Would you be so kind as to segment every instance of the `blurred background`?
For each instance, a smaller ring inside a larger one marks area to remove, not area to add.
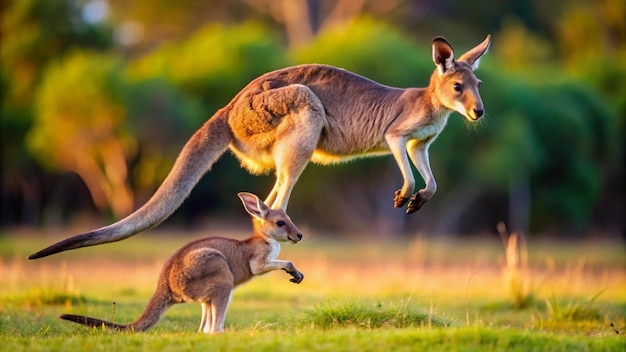
[[[310,233],[349,237],[404,237],[417,235],[460,236],[496,234],[496,224],[501,221],[530,237],[583,238],[625,238],[624,188],[626,97],[626,4],[623,0],[504,1],[418,0],[177,0],[128,1],[120,0],[11,0],[2,2],[1,79],[2,178],[1,183],[2,233],[15,228],[62,228],[79,225],[83,231],[122,218],[148,199],[168,173],[178,153],[190,135],[252,79],[268,71],[299,63],[324,63],[339,66],[386,84],[401,87],[425,87],[434,68],[430,44],[433,36],[446,36],[458,56],[492,34],[492,44],[477,73],[487,114],[479,123],[470,124],[454,112],[447,127],[431,148],[432,167],[439,191],[418,213],[409,216],[392,206],[393,192],[401,186],[402,177],[391,156],[328,167],[309,165],[294,190],[288,210],[294,222]],[[273,186],[274,176],[250,176],[228,152],[197,186],[183,206],[162,226],[198,230],[211,223],[237,224],[247,218],[235,193],[248,190],[264,197]]]

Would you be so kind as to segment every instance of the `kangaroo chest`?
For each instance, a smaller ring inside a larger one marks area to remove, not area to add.
[[[421,142],[428,142],[434,140],[441,132],[444,128],[451,112],[447,111],[439,116],[438,116],[429,123],[420,126],[413,132],[408,136],[408,139],[415,139]]]

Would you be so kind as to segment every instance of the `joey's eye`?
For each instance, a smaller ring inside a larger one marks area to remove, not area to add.
[[[480,88],[482,84],[482,81],[478,81],[478,88]]]
[[[284,226],[285,225],[285,221],[281,220],[280,220],[276,222],[276,225],[280,227]]]
[[[459,83],[454,83],[453,85],[453,89],[458,92],[461,92],[462,88],[463,88],[461,84]]]

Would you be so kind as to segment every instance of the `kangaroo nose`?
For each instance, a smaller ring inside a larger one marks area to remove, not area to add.
[[[473,109],[474,112],[476,117],[478,118],[483,116],[484,112],[484,110],[480,108],[478,109],[474,108],[476,109]]]
[[[298,233],[297,236],[299,240],[301,240],[303,236],[301,233]]]

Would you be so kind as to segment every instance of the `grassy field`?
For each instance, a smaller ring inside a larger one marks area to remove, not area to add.
[[[336,241],[309,236],[299,245],[284,245],[280,258],[291,260],[306,275],[301,285],[290,284],[288,274],[273,272],[253,280],[237,289],[227,315],[226,333],[212,337],[197,333],[201,312],[198,304],[185,304],[172,307],[156,327],[144,333],[119,333],[86,328],[57,318],[62,313],[88,315],[122,323],[130,322],[139,316],[153,291],[160,268],[165,259],[184,243],[202,236],[159,233],[144,234],[122,242],[73,251],[36,261],[25,260],[26,255],[64,236],[60,234],[15,233],[0,234],[0,345],[4,351],[72,350],[107,351],[169,350],[252,351],[404,351],[424,350],[465,351],[626,351],[626,251],[623,243],[586,242],[582,243],[528,242],[528,251],[516,252],[520,257],[507,257],[499,238],[470,241],[417,238],[409,241],[388,243],[382,240]]]

